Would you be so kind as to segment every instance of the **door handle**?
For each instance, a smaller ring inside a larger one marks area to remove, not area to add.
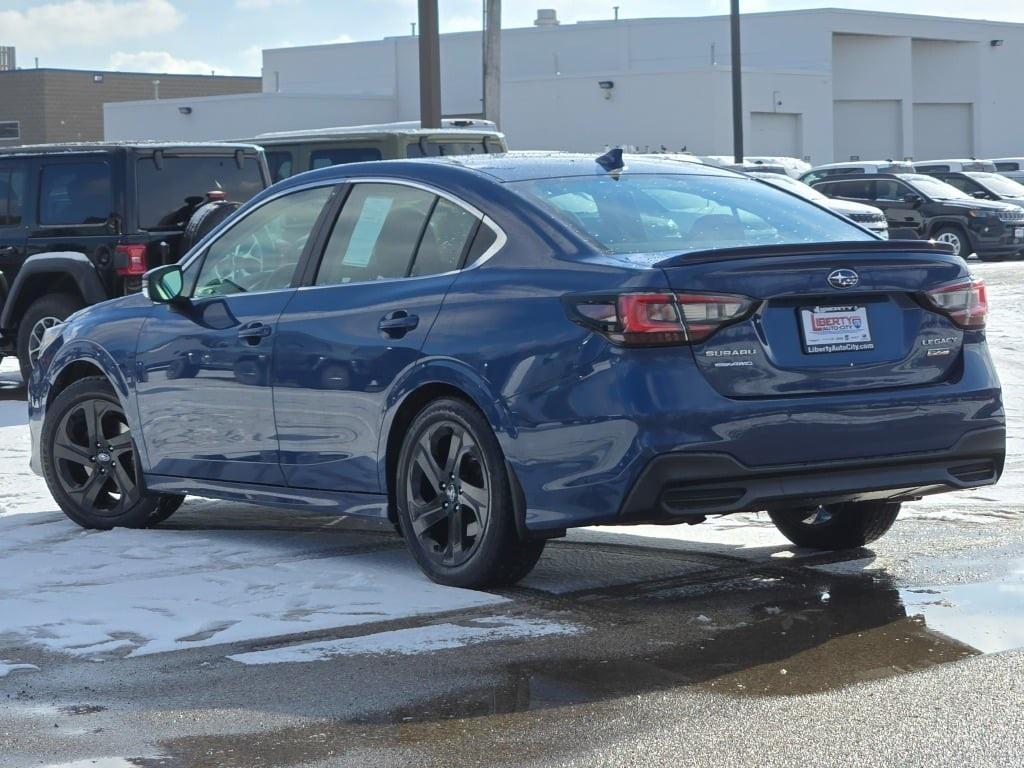
[[[13,246],[2,246],[0,249],[0,255],[7,256],[13,255],[17,253],[17,247]]]
[[[273,327],[259,322],[253,322],[241,327],[238,332],[238,338],[245,340],[252,345],[258,344],[262,339],[271,335]]]
[[[378,326],[379,331],[384,335],[393,338],[401,338],[409,332],[417,327],[419,323],[419,319],[417,315],[410,314],[404,310],[397,310],[386,315],[379,321]]]

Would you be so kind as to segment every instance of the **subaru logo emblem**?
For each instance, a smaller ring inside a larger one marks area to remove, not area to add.
[[[829,274],[827,280],[830,286],[837,289],[843,289],[852,288],[858,285],[860,279],[858,273],[851,269],[836,269]]]

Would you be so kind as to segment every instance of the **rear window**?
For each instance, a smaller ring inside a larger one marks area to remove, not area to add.
[[[101,225],[107,222],[114,211],[111,165],[107,162],[99,160],[50,164],[43,167],[41,176],[39,218],[41,224],[54,226]]]
[[[137,161],[139,225],[143,229],[184,229],[193,212],[207,200],[207,193],[222,192],[228,201],[245,202],[265,188],[260,165],[254,157],[248,156],[240,169],[234,156],[174,156],[165,154],[162,159],[162,167],[158,167],[155,157],[141,158]]]
[[[443,141],[427,140],[419,142],[410,143],[407,148],[407,157],[414,158],[432,156],[443,156],[481,154],[504,151],[499,145],[484,138],[479,139],[455,141]]]
[[[317,149],[311,153],[311,169],[317,169],[332,166],[360,162],[382,160],[382,152],[376,147],[336,147],[332,148]]]
[[[655,252],[688,252],[761,245],[870,240],[874,237],[841,218],[803,200],[752,179],[695,175],[654,175],[594,176],[545,179],[509,183],[510,187],[536,201],[611,253]]]

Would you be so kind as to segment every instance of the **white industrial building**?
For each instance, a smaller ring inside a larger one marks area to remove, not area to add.
[[[819,10],[745,14],[742,20],[744,115],[747,154],[802,156],[815,163],[862,158],[1024,155],[1024,25],[888,13],[823,9]],[[564,26],[539,17],[537,26],[502,31],[502,127],[514,148],[594,150],[613,145],[690,150],[702,154],[728,154],[732,146],[728,16],[589,21]],[[263,51],[263,94],[107,104],[104,125],[108,139],[196,139],[245,138],[269,131],[419,119],[417,39],[409,35],[382,40]],[[441,36],[442,108],[446,116],[481,114],[481,33],[469,32]]]

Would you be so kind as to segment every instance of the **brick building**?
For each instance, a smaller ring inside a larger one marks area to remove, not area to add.
[[[261,78],[202,75],[188,75],[45,69],[0,69],[0,146],[56,142],[102,140],[104,136],[103,103],[158,98],[183,98],[259,92],[261,87]]]

